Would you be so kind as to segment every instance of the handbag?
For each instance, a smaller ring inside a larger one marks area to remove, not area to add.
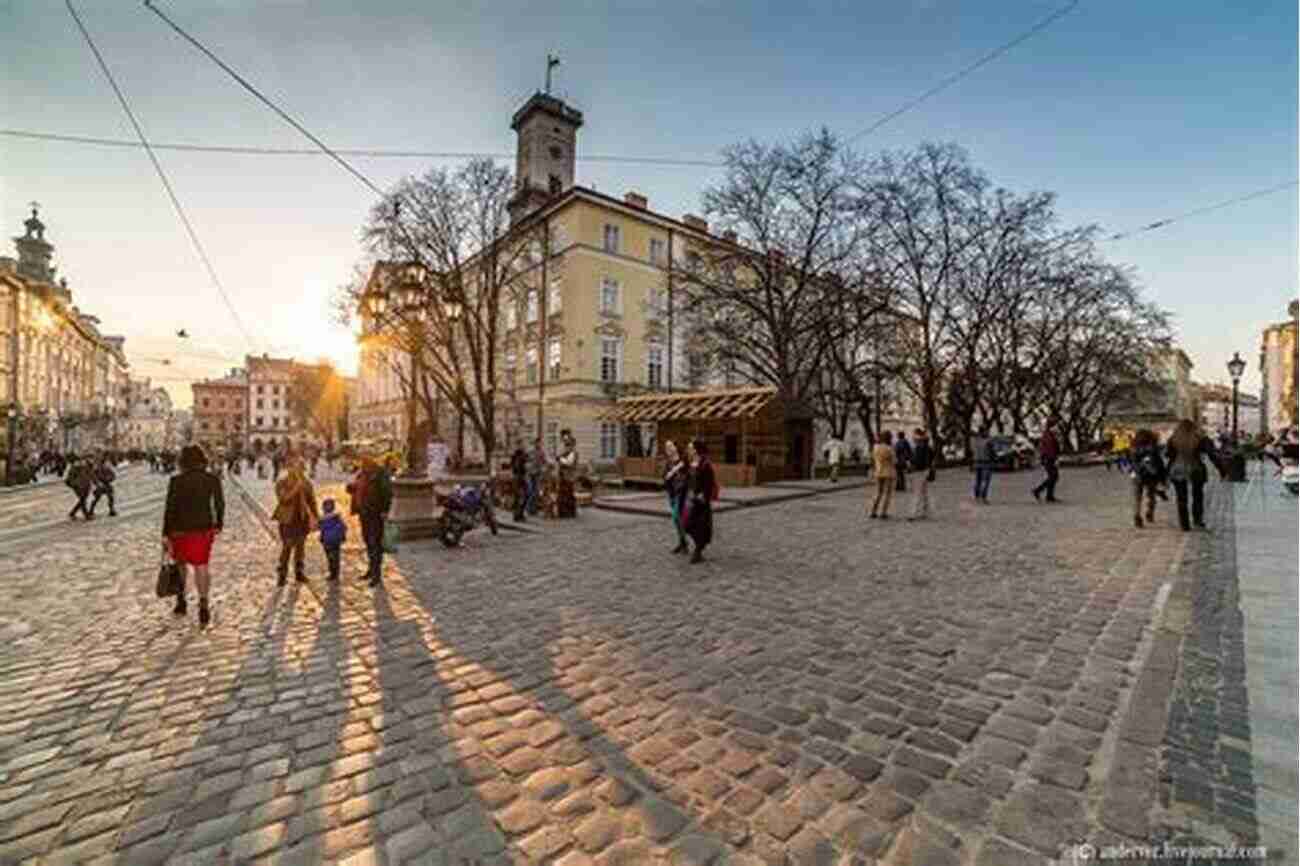
[[[160,564],[156,584],[156,593],[159,598],[165,598],[169,596],[179,595],[181,591],[182,581],[181,567],[167,553],[165,548],[160,557]]]

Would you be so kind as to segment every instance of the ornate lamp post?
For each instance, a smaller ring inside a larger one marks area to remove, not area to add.
[[[1239,386],[1239,382],[1246,368],[1246,362],[1240,358],[1238,353],[1234,352],[1233,358],[1226,364],[1232,380],[1233,387],[1232,394],[1232,422],[1231,427],[1233,444],[1235,448],[1237,442],[1238,432]]]
[[[411,362],[406,405],[408,425],[406,465],[401,475],[394,480],[394,500],[391,521],[397,528],[401,539],[433,537],[435,526],[433,507],[435,498],[433,480],[428,477],[425,435],[427,428],[419,420],[419,383],[423,377],[424,351],[427,340],[426,326],[430,317],[432,299],[427,278],[428,272],[422,265],[412,264],[400,268],[398,284],[392,291],[372,291],[363,300],[366,312],[375,324],[374,330],[406,331],[408,337]],[[460,305],[447,303],[444,307],[445,319],[454,325],[460,314]]]

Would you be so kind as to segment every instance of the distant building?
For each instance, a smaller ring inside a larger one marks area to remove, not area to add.
[[[211,452],[235,448],[242,449],[248,446],[246,431],[247,401],[249,382],[246,372],[239,368],[231,370],[224,378],[199,381],[192,383],[193,401],[193,440]]]
[[[1180,420],[1187,418],[1195,419],[1200,418],[1199,393],[1190,376],[1195,364],[1181,348],[1173,347],[1157,351],[1150,360],[1148,381],[1127,384],[1120,387],[1107,415],[1107,426],[1111,429],[1132,429],[1148,428],[1163,436],[1171,432]]]
[[[131,379],[128,383],[125,416],[118,424],[122,431],[119,447],[125,450],[139,450],[146,451],[173,450],[179,447],[173,416],[171,397],[164,388],[152,386],[150,379]]]
[[[24,222],[24,234],[14,238],[18,258],[0,257],[0,381],[0,407],[14,406],[20,414],[20,448],[29,451],[51,448],[80,452],[120,446],[120,420],[125,411],[129,374],[122,337],[102,334],[99,319],[78,309],[66,280],[56,278],[57,268],[51,263],[54,247],[45,237],[45,227],[34,205],[30,218]]]
[[[295,364],[293,360],[272,358],[265,354],[261,356],[247,356],[246,361],[248,384],[247,417],[248,444],[254,451],[289,446],[293,443],[294,423],[291,408],[291,393],[295,375]]]
[[[1232,431],[1232,387],[1221,383],[1196,385],[1200,411],[1199,419],[1204,432],[1213,435]],[[1238,391],[1238,432],[1253,436],[1260,427],[1261,419],[1261,401],[1255,395]]]
[[[1297,362],[1297,326],[1294,320],[1271,325],[1263,331],[1260,352],[1260,365],[1261,383],[1259,432],[1274,433],[1285,427],[1297,425],[1297,397],[1296,384]]]

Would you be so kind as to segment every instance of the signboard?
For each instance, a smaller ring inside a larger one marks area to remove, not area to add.
[[[430,477],[436,480],[445,478],[449,452],[448,446],[444,443],[439,441],[433,441],[427,447],[427,457],[428,469]]]

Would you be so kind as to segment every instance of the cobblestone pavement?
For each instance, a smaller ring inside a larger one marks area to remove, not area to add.
[[[361,553],[350,545],[340,585],[327,584],[320,549],[309,544],[309,584],[274,587],[275,547],[251,507],[227,485],[230,516],[214,556],[214,626],[204,633],[153,597],[159,514],[40,528],[0,541],[0,863],[362,864],[957,864],[991,866],[1046,863],[1070,843],[1132,843],[1157,838],[1252,841],[1231,752],[1244,735],[1232,628],[1215,628],[1200,596],[1215,584],[1224,532],[1178,533],[1168,513],[1157,528],[1133,530],[1127,480],[1100,469],[1064,473],[1061,506],[1035,505],[1027,475],[997,477],[991,507],[970,505],[965,473],[944,473],[932,492],[938,519],[925,523],[866,521],[860,491],[720,514],[711,561],[695,567],[667,552],[675,540],[665,520],[627,517],[565,533],[508,533],[449,552],[430,542],[407,545],[389,561],[382,591],[360,584]],[[1190,653],[1224,652],[1215,730],[1189,695]],[[1173,740],[1189,729],[1197,732],[1187,753],[1213,773],[1211,810],[1183,801]],[[1192,715],[1170,718],[1176,697]],[[1214,485],[1211,503],[1231,493]]]
[[[76,495],[61,482],[7,491],[0,498],[0,542],[18,531],[45,524],[69,524],[67,516],[76,501]],[[115,498],[118,511],[154,510],[160,507],[165,495],[166,486],[161,475],[152,475],[143,467],[131,466],[118,470],[118,479],[115,485]],[[105,519],[108,513],[107,500],[102,498],[96,509],[96,519]]]

